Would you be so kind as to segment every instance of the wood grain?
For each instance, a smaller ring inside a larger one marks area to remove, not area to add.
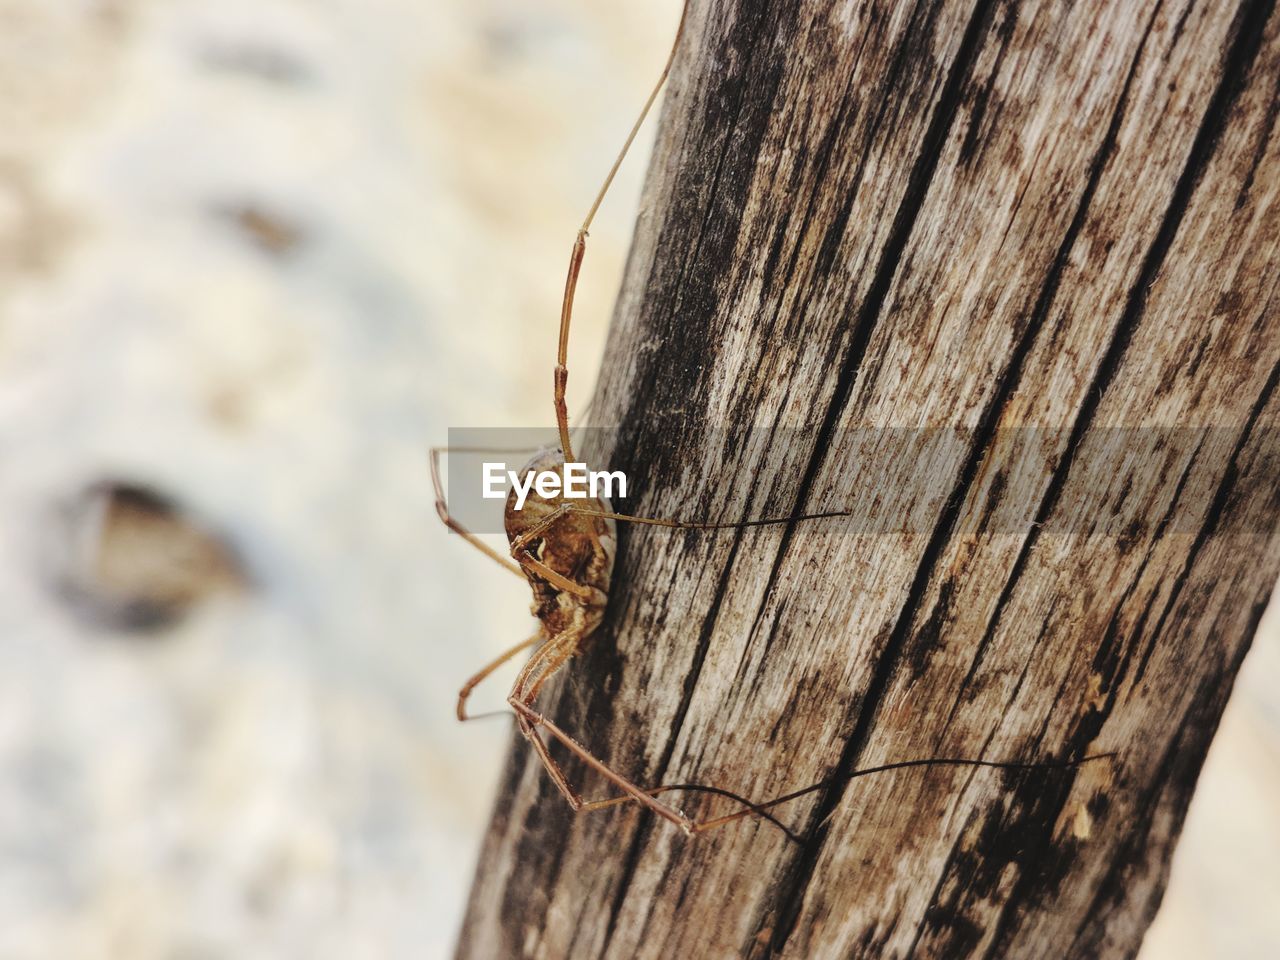
[[[588,458],[646,479],[635,513],[723,521],[874,503],[881,526],[825,522],[708,533],[624,529],[608,623],[548,700],[548,715],[639,783],[714,783],[761,800],[832,777],[831,786],[777,811],[807,838],[799,846],[758,821],[690,839],[634,808],[571,816],[525,743],[516,738],[459,945],[458,957],[1131,957],[1158,905],[1182,818],[1237,669],[1280,569],[1280,310],[1279,18],[1273,2],[771,3],[695,2],[668,94],[645,198],[593,408],[595,422],[618,427]],[[838,772],[913,756],[1064,757],[1118,749],[1120,760],[1059,773],[913,769],[849,781]],[[714,816],[726,802],[689,796],[687,810]],[[1141,458],[1124,455],[1133,437],[1156,438]]]

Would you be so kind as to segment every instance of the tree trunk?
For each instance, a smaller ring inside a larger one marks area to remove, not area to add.
[[[773,811],[803,842],[753,818],[693,838],[631,805],[573,816],[523,739],[516,738],[460,941],[459,957],[1132,957],[1160,901],[1174,845],[1205,753],[1280,566],[1279,314],[1280,22],[1272,2],[791,2],[695,1],[667,97],[643,207],[595,401],[594,420],[618,428],[587,454],[641,484],[627,513],[716,521],[855,508],[856,517],[701,533],[623,526],[608,623],[543,700],[547,715],[636,783],[709,783],[760,801],[827,779],[828,786]],[[1119,757],[1065,770],[905,769],[852,780],[841,772],[907,758],[1065,759],[1112,749]],[[671,794],[690,814],[713,816],[735,807],[722,797]],[[608,795],[609,785],[566,763],[588,796]]]

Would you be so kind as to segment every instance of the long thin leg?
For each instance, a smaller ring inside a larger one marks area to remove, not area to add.
[[[557,666],[567,660],[576,648],[582,633],[581,629],[570,633],[562,633],[551,638],[530,657],[516,678],[509,695],[527,703],[532,703],[534,695],[529,691],[532,686],[539,686],[553,663]]]
[[[451,517],[449,513],[440,476],[439,457],[442,452],[448,452],[447,448],[433,447],[430,451],[431,476],[435,495],[435,504],[439,517],[448,528],[461,536],[470,544],[503,567],[523,578],[525,574],[522,568],[489,546]]]
[[[781,831],[793,842],[802,844],[803,838],[766,810],[758,809],[758,805],[740,795],[725,789],[711,786],[695,784],[672,784],[646,789],[645,792],[655,797],[668,792],[690,792],[703,793],[726,798],[734,801]],[[583,801],[580,812],[591,812],[633,802],[633,797],[628,794],[592,801]]]
[[[522,698],[525,702],[532,704],[540,692],[542,687],[578,650],[580,641],[576,639],[562,642],[556,650],[549,652],[545,664],[540,667],[532,682],[528,682]]]
[[[543,638],[543,634],[541,630],[532,636],[507,650],[468,679],[459,691],[456,711],[458,720],[463,723],[474,718],[467,715],[465,705],[472,691],[498,668]]]
[[[571,504],[567,506],[566,512],[607,518],[619,521],[681,529],[717,530],[783,524],[802,521],[854,516],[853,511],[833,511],[792,515],[751,520],[719,523],[692,522],[628,515],[596,510]]]
[[[1118,754],[1113,751],[1065,761],[992,761],[962,758],[929,758],[900,761],[857,770],[828,779],[759,804],[749,804],[742,809],[726,815],[693,824],[693,833],[704,832],[749,816],[763,813],[773,808],[830,786],[835,782],[893,770],[929,766],[957,766],[1023,770],[1070,769],[1087,763],[1105,759],[1114,759]]]
[[[931,766],[958,766],[1021,770],[1048,770],[1069,769],[1087,763],[1117,757],[1117,752],[1108,752],[1066,761],[990,761],[960,758],[931,758],[902,761],[865,768],[834,777],[761,803],[753,803],[716,788],[692,784],[671,784],[648,790],[655,795],[663,792],[678,791],[708,792],[733,797],[743,804],[742,808],[729,814],[703,821],[696,821],[692,828],[695,833],[705,832],[750,816],[761,816],[778,825],[792,837],[797,837],[767,812],[773,808],[823,789],[842,779],[852,779],[872,774],[907,768]],[[598,809],[631,801],[630,795],[585,803],[583,809]]]
[[[543,727],[588,765],[625,792],[638,803],[678,826],[687,833],[693,833],[694,822],[679,811],[662,802],[616,772],[589,752],[553,723],[513,696],[508,701],[512,707],[524,720],[522,729],[533,744],[549,774],[561,789],[575,811],[582,809],[584,803],[568,785],[562,770],[550,755],[542,738],[537,735],[537,727]]]
[[[570,806],[575,811],[581,810],[584,803],[568,782],[562,770],[550,755],[546,744],[533,725],[517,710],[521,732],[532,745],[545,769]],[[520,701],[513,701],[513,707]]]
[[[565,394],[568,375],[567,364],[568,339],[576,287],[586,247],[586,240],[592,222],[620,167],[669,74],[683,33],[687,11],[686,4],[667,60],[660,75],[602,185],[576,236],[571,253],[562,304],[557,359],[554,375],[554,403],[562,451],[566,462],[573,462]]]
[[[628,515],[598,510],[573,504],[565,503],[531,526],[511,542],[512,555],[524,564],[523,557],[536,561],[527,551],[527,545],[543,533],[562,517],[570,513],[671,528],[711,530],[763,526],[811,520],[852,516],[852,511],[834,511],[766,518],[754,520],[714,523],[684,521]],[[576,592],[572,583],[568,587],[556,582],[557,587]]]
[[[592,590],[569,579],[546,565],[528,550],[528,545],[561,518],[571,513],[670,528],[712,530],[773,525],[800,521],[851,516],[850,511],[837,511],[721,523],[709,523],[680,521],[621,514],[596,510],[567,503],[561,505],[524,531],[511,542],[511,555],[521,567],[534,573],[557,588],[583,598],[592,597]]]
[[[661,805],[662,810],[643,802],[643,794],[653,798],[665,792],[700,792],[728,798],[744,806],[743,815],[753,813],[781,831],[791,842],[802,843],[803,839],[774,816],[740,795],[721,788],[692,784],[669,785],[645,790],[632,787],[622,796],[592,801],[584,801],[568,782],[562,770],[550,755],[545,743],[537,733],[532,720],[522,724],[522,731],[531,743],[552,780],[575,812],[592,812],[626,803],[638,801],[668,819],[672,819],[663,809],[678,817],[682,816],[672,808]],[[588,753],[556,726],[555,735],[581,757],[616,784],[622,779]],[[699,832],[699,825],[694,821],[692,832]],[[676,818],[675,823],[684,825]]]
[[[1114,752],[1092,755],[1074,760],[1022,762],[950,758],[933,758],[902,761],[859,770],[837,776],[758,804],[743,801],[742,809],[719,817],[700,821],[690,819],[680,811],[657,799],[657,795],[669,791],[692,790],[732,795],[727,791],[690,784],[670,785],[647,789],[637,786],[597,758],[553,722],[513,697],[509,703],[525,719],[526,735],[541,743],[541,738],[536,736],[536,728],[542,727],[588,765],[624,791],[626,798],[612,798],[584,803],[571,789],[573,810],[598,810],[631,799],[679,826],[689,835],[710,831],[749,816],[765,816],[794,838],[794,834],[767,814],[771,809],[823,789],[841,779],[850,779],[891,770],[928,766],[961,766],[1003,769],[1068,769],[1098,760],[1115,758]],[[564,774],[542,746],[541,756],[550,774],[559,782],[564,782]]]

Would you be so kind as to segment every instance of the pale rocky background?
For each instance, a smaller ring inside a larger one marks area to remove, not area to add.
[[[435,518],[425,452],[451,426],[545,425],[559,295],[571,236],[667,51],[678,4],[572,0],[0,0],[0,958],[434,958],[449,954],[508,735],[503,720],[459,727],[452,699],[465,676],[529,629],[525,586],[443,531]],[[1272,616],[1244,670],[1200,786],[1165,904],[1142,959],[1279,957],[1280,946],[1280,617]],[[593,230],[572,350],[571,407],[584,405],[630,231],[649,139],[644,136]],[[479,704],[500,703],[500,679]]]

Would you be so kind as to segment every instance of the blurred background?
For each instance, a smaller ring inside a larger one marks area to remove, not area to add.
[[[445,532],[435,517],[426,450],[454,426],[546,425],[559,293],[571,238],[665,56],[678,15],[677,0],[595,3],[579,0],[0,0],[0,958],[447,957],[456,933],[510,728],[503,720],[459,726],[452,715],[456,690],[471,672],[529,632],[527,587]],[[1273,610],[1246,664],[1207,766],[1144,959],[1280,957],[1280,619]],[[634,216],[652,129],[647,129],[593,228],[572,343],[571,409],[586,404]],[[503,679],[478,694],[478,709],[501,703]]]

